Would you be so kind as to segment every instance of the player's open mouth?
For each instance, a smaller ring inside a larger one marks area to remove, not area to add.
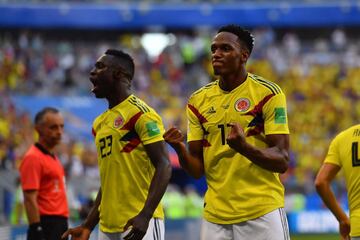
[[[92,89],[91,87],[91,92],[97,91],[95,90],[99,87],[98,86],[96,82],[96,79],[92,77],[90,77],[90,81],[93,85]]]
[[[91,92],[97,91],[95,90],[98,88],[97,85],[93,85],[92,90],[91,88]]]

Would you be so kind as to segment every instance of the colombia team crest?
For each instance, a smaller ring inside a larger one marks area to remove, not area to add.
[[[235,103],[235,107],[234,105],[236,111],[241,112],[246,112],[250,107],[250,100],[246,98],[242,98],[238,99]]]
[[[115,117],[114,124],[114,128],[118,128],[122,126],[124,122],[124,120],[122,116],[121,115],[119,116],[116,118]]]

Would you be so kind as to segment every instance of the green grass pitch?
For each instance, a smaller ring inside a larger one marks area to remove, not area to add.
[[[338,234],[303,234],[299,235],[291,235],[291,240],[338,240],[340,239]]]

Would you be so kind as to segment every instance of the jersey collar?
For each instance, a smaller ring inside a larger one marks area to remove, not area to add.
[[[35,143],[35,145],[42,153],[50,156],[55,159],[55,155],[51,153],[47,150],[39,143]]]

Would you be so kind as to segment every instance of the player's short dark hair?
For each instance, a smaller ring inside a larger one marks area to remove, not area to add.
[[[106,55],[110,55],[116,57],[114,58],[118,59],[122,67],[124,67],[125,74],[132,80],[134,75],[135,67],[134,61],[132,57],[128,54],[120,50],[112,49],[108,49],[105,53]]]
[[[218,31],[218,33],[223,32],[229,32],[238,36],[238,39],[245,44],[251,54],[254,44],[254,38],[252,34],[247,30],[237,25],[233,24],[229,24],[229,25],[222,26]]]
[[[50,113],[59,113],[59,110],[55,108],[51,107],[45,107],[36,114],[34,120],[35,125],[40,123],[43,119],[45,115],[45,114]]]

